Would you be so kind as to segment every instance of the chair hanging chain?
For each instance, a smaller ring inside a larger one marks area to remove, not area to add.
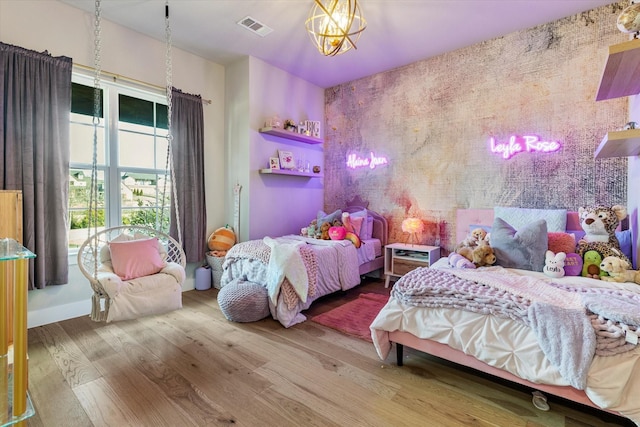
[[[170,170],[171,176],[172,199],[175,209],[176,223],[176,227],[178,235],[178,241],[182,246],[182,236],[181,225],[177,195],[177,189],[175,183],[175,173],[173,165],[173,146],[172,123],[172,58],[171,49],[172,45],[171,30],[169,12],[169,1],[167,0],[165,6],[165,22],[166,44],[166,56],[165,60],[166,80],[167,116],[167,152],[165,170],[165,176],[162,195],[160,222],[162,225],[164,217],[164,208],[166,197],[167,173]]]
[[[88,238],[90,240],[93,228],[94,241],[91,242],[91,248],[93,255],[93,260],[97,259],[97,249],[98,244],[97,239],[98,217],[98,192],[97,161],[98,139],[98,133],[100,122],[101,101],[100,90],[101,66],[101,0],[95,0],[94,35],[94,62],[95,74],[94,78],[93,115],[93,146],[91,178],[88,213]],[[94,262],[94,277],[97,277],[98,262]]]

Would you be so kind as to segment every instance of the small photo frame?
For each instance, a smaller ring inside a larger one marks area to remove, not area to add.
[[[280,162],[278,157],[272,157],[269,159],[269,163],[270,169],[280,169]]]
[[[294,157],[292,152],[288,151],[278,150],[279,157],[280,163],[280,168],[292,170],[296,168]]]
[[[320,137],[320,121],[316,121],[306,120],[305,123],[306,130],[308,135],[318,138]]]

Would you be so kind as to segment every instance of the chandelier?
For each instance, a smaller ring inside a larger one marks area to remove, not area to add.
[[[352,48],[357,49],[356,43],[366,27],[366,22],[361,13],[357,0],[314,0],[314,4],[306,21],[306,27],[313,42],[321,53],[326,56],[334,56],[346,52]]]

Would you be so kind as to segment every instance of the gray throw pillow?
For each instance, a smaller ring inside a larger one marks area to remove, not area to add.
[[[497,216],[494,220],[490,237],[490,243],[494,251],[496,258],[496,264],[504,267],[521,269],[535,271],[542,271],[545,264],[545,254],[548,247],[548,238],[546,220],[538,220],[524,226],[517,230],[501,218]]]

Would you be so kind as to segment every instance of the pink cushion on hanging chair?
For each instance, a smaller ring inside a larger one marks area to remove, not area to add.
[[[113,271],[123,280],[130,280],[139,277],[156,274],[166,266],[158,250],[158,238],[150,238],[146,239],[125,241],[113,241],[109,243]]]

